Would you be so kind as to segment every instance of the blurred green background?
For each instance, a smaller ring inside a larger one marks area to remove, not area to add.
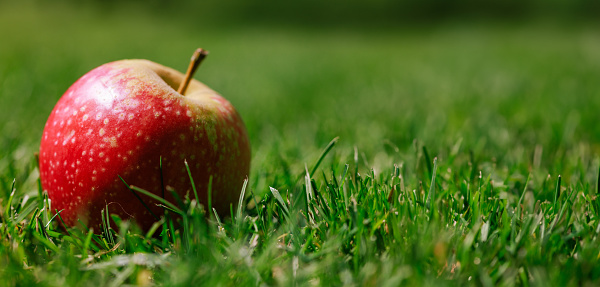
[[[456,146],[475,152],[476,157],[500,166],[528,165],[553,174],[560,173],[567,155],[580,154],[588,166],[599,150],[600,134],[597,111],[600,103],[600,23],[596,20],[600,6],[597,1],[464,1],[301,1],[292,3],[277,1],[191,1],[0,1],[0,190],[7,193],[13,178],[34,190],[37,174],[33,172],[33,154],[37,149],[44,123],[57,100],[74,81],[88,71],[106,62],[127,58],[144,58],[184,71],[194,48],[203,47],[211,52],[195,77],[221,93],[235,105],[247,124],[253,147],[252,186],[261,193],[286,175],[302,171],[306,163],[314,163],[322,148],[335,136],[341,137],[331,162],[352,162],[355,147],[365,168],[386,169],[412,155],[415,141],[428,147],[432,155],[442,158]],[[541,150],[542,156],[534,161],[534,152]]]

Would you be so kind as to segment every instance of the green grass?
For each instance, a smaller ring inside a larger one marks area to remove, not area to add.
[[[59,4],[52,6],[0,3],[0,28],[0,50],[0,279],[0,285],[190,285],[194,282],[212,285],[481,285],[572,286],[600,284],[600,204],[599,199],[600,127],[597,123],[600,104],[600,42],[596,23],[452,21],[420,27],[355,28],[219,23],[131,9],[118,12]],[[211,213],[205,221],[205,207],[197,205],[193,195],[182,205],[171,208],[185,215],[180,220],[164,219],[151,232],[142,232],[129,222],[109,221],[120,231],[108,228],[95,234],[77,229],[61,230],[40,186],[34,157],[45,121],[58,97],[82,74],[103,63],[124,58],[146,58],[184,71],[191,52],[200,45],[212,52],[195,76],[231,100],[245,120],[250,135],[253,152],[251,174],[242,200],[233,204],[231,215]]]

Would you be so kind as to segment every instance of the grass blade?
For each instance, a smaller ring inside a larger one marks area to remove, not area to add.
[[[437,156],[433,161],[433,166],[431,183],[430,187],[426,201],[426,207],[430,209],[432,213],[434,208],[432,202],[435,201],[435,188],[436,182],[435,182],[437,170]]]
[[[246,178],[244,181],[240,195],[238,200],[238,204],[236,214],[236,220],[239,224],[240,223],[242,219],[243,207],[243,201],[245,197],[246,188],[247,188],[248,179]]]
[[[185,161],[184,159],[184,164],[186,168],[188,176],[189,176],[190,182],[191,183],[195,198],[197,203],[199,204],[200,202],[199,198],[194,181],[188,164],[186,159]],[[212,175],[211,178],[212,180]]]
[[[556,210],[556,206],[560,197],[561,187],[561,175],[558,175],[557,184],[556,184],[554,200],[554,207]]]
[[[310,173],[311,175],[315,174],[315,173],[317,169],[320,165],[322,161],[325,157],[335,145],[339,139],[339,137],[336,137],[330,141],[321,154],[315,165],[312,169]]]
[[[150,192],[135,186],[131,185],[130,188],[135,191],[139,192],[163,204],[163,205],[168,207],[175,212],[179,214],[184,214],[184,212],[179,208],[173,204],[162,198]]]
[[[5,214],[5,218],[9,219],[11,218],[10,214],[12,207],[12,202],[14,198],[16,190],[15,186],[16,180],[17,179],[13,179],[12,185],[10,190],[11,190],[8,201],[6,205]]]
[[[143,205],[150,213],[155,219],[155,220],[159,220],[160,218],[156,215],[154,213],[142,199],[125,181],[119,174],[118,176],[120,179],[134,195]]]
[[[285,213],[285,216],[288,217],[290,213],[288,208],[284,200],[277,189],[273,188],[274,187],[269,187],[271,192],[275,198],[276,198],[279,203],[279,204]]]

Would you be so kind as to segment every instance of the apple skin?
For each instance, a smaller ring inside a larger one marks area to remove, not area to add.
[[[61,211],[60,215],[67,225],[77,225],[79,221],[93,228],[101,228],[101,210],[107,208],[110,214],[118,214],[123,220],[134,219],[145,231],[164,213],[164,209],[148,196],[139,193],[147,208],[121,180],[119,176],[129,185],[135,185],[173,202],[174,198],[165,188],[172,187],[182,199],[187,193],[192,200],[195,195],[183,160],[188,163],[201,203],[208,207],[208,181],[212,175],[212,205],[221,216],[230,215],[230,204],[238,199],[244,180],[248,176],[251,156],[249,140],[243,121],[232,105],[217,93],[198,81],[192,79],[184,96],[173,89],[183,80],[184,75],[175,70],[147,60],[123,60],[105,64],[85,74],[68,89],[55,106],[45,126],[40,144],[39,165],[42,188],[48,192],[52,211]]]

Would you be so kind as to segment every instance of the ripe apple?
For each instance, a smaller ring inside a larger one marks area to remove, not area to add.
[[[39,155],[40,178],[43,189],[48,192],[52,211],[58,210],[66,225],[76,225],[79,220],[91,227],[99,227],[101,222],[101,210],[107,208],[110,214],[117,214],[123,219],[134,219],[144,229],[148,229],[164,211],[150,197],[132,192],[119,176],[129,185],[134,185],[174,202],[174,198],[165,188],[171,186],[182,199],[187,194],[194,198],[191,184],[184,161],[188,163],[201,203],[207,206],[209,179],[212,175],[212,206],[221,214],[229,214],[230,204],[238,199],[244,179],[249,175],[250,147],[245,126],[240,116],[229,102],[207,86],[190,78],[206,53],[198,48],[185,76],[178,71],[147,60],[124,60],[108,63],[94,69],[79,79],[65,92],[52,111],[43,131]]]

